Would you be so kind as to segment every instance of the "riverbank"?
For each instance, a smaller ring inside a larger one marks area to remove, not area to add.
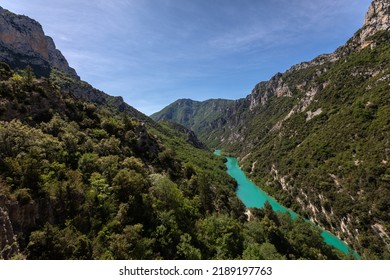
[[[225,164],[227,168],[227,173],[237,181],[237,185],[236,193],[238,197],[244,204],[248,208],[264,208],[265,201],[268,202],[276,212],[289,213],[293,220],[294,219],[299,218],[298,214],[287,208],[282,205],[266,193],[258,186],[248,179],[245,173],[241,169],[236,158],[232,157],[226,157],[227,160]],[[355,258],[360,259],[360,255],[355,251],[355,252],[345,243],[337,237],[329,232],[322,229],[321,235],[326,243],[346,254],[350,254],[352,251]],[[217,150],[213,153],[218,156],[222,155],[222,150]],[[251,213],[247,211],[246,213],[249,219]],[[307,222],[313,223],[312,222],[307,220]]]

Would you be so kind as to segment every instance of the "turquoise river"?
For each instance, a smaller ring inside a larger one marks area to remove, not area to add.
[[[293,219],[297,218],[298,214],[280,204],[273,198],[265,193],[260,187],[256,186],[253,182],[249,180],[239,166],[236,158],[232,157],[226,157],[227,160],[226,165],[227,169],[227,173],[236,180],[237,184],[237,189],[236,191],[237,195],[247,208],[263,208],[266,201],[268,201],[272,207],[274,211],[280,212],[289,213]],[[352,251],[345,243],[335,236],[327,231],[323,230],[321,234],[325,242],[330,245],[338,249],[346,254]],[[217,150],[213,153],[216,155],[221,156],[221,150]],[[361,258],[356,251],[354,254],[355,258]]]

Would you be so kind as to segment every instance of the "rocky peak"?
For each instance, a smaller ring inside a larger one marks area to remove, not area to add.
[[[365,42],[366,38],[373,35],[377,32],[383,30],[390,30],[390,0],[374,0],[371,4],[367,13],[363,27],[360,34],[360,39],[362,44]]]
[[[0,60],[4,61],[12,66],[20,68],[31,65],[39,75],[46,75],[50,72],[50,68],[54,67],[74,77],[79,79],[74,69],[70,67],[65,58],[60,51],[56,49],[54,42],[51,38],[45,35],[42,26],[36,21],[26,16],[17,15],[0,7]]]
[[[371,4],[367,13],[363,27],[344,45],[340,47],[333,53],[320,55],[308,62],[302,62],[291,67],[286,73],[289,74],[313,66],[323,65],[330,62],[334,62],[356,51],[371,45],[371,42],[367,39],[379,31],[383,31],[390,30],[390,0],[374,0]],[[275,95],[279,97],[282,96],[292,96],[291,92],[287,86],[283,81],[284,74],[277,73],[270,81],[258,83],[252,92],[247,98],[250,103],[250,109],[252,110],[260,104],[262,105],[266,104],[269,98]],[[326,72],[326,69],[321,70]]]

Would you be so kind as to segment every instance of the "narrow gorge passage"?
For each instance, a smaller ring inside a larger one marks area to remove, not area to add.
[[[243,172],[239,166],[237,159],[233,157],[226,157],[227,160],[225,164],[227,168],[227,172],[230,176],[236,180],[237,186],[236,193],[238,197],[244,204],[248,208],[263,208],[265,203],[268,202],[276,212],[289,213],[293,220],[300,217],[298,214],[278,203],[274,198],[270,196],[266,193],[258,186],[248,179],[244,172]],[[329,232],[325,230],[321,229],[322,231],[321,235],[326,243],[332,246],[345,253],[345,254],[349,254],[352,250],[350,247],[337,237]],[[218,156],[222,156],[221,150],[217,150],[213,153]],[[353,254],[355,258],[360,258],[359,254],[355,251]]]

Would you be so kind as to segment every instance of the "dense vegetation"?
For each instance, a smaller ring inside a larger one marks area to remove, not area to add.
[[[65,91],[63,86],[66,76],[57,71],[52,71],[52,77],[36,79],[30,66],[21,71],[11,69],[8,65],[0,63],[0,200],[2,227],[10,220],[12,228],[0,229],[0,233],[13,231],[16,236],[14,243],[1,235],[0,258],[55,259],[306,259],[334,259],[345,257],[324,243],[317,228],[300,220],[292,221],[289,216],[274,214],[268,205],[265,210],[251,209],[255,218],[248,222],[243,205],[234,194],[234,182],[226,175],[223,160],[204,149],[197,148],[187,142],[189,135],[168,123],[157,124],[151,121],[143,123],[133,115],[131,110],[121,110],[108,104],[96,104],[74,96],[70,87]]]
[[[250,178],[286,206],[337,234],[367,259],[390,259],[390,192],[389,188],[390,168],[389,164],[390,114],[390,89],[389,85],[390,73],[390,31],[381,31],[367,39],[367,43],[363,49],[352,38],[347,44],[336,51],[337,59],[327,59],[324,55],[311,63],[293,68],[283,74],[278,74],[268,82],[260,83],[251,95],[227,107],[213,119],[194,119],[194,121],[203,122],[203,126],[197,125],[192,126],[202,131],[196,131],[202,140],[211,147],[217,146],[241,158],[241,164]],[[282,84],[286,94],[269,94]],[[252,107],[251,101],[257,98],[256,102],[265,101],[261,104]],[[202,127],[206,128],[213,127],[212,133],[205,133]],[[169,106],[163,113],[168,120]]]

